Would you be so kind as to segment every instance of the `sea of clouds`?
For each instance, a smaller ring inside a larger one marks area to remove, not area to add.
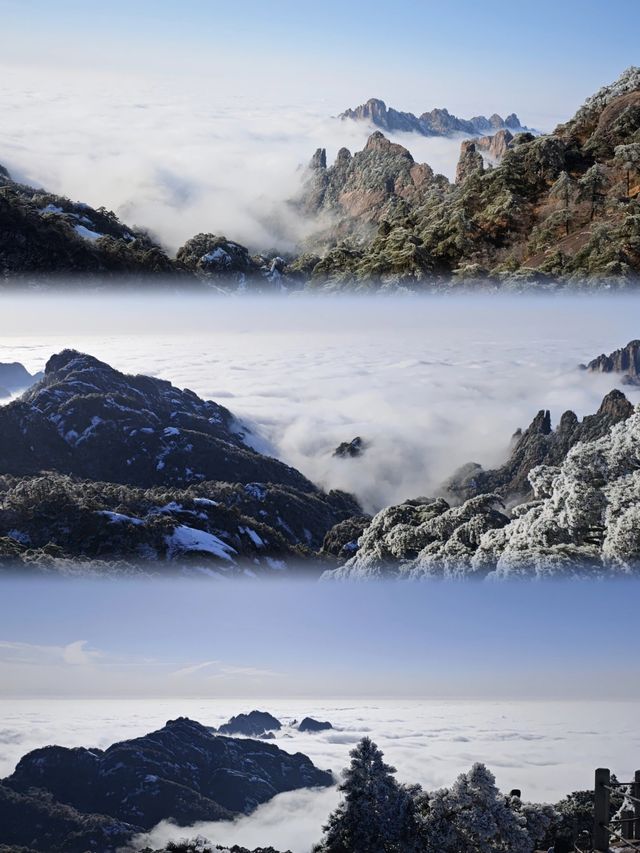
[[[128,225],[146,227],[172,252],[197,233],[210,232],[236,240],[255,249],[290,249],[312,226],[286,205],[300,190],[302,170],[318,147],[326,148],[330,163],[341,146],[360,151],[372,129],[332,118],[351,104],[301,103],[268,102],[226,93],[223,85],[202,79],[100,76],[90,71],[82,74],[58,71],[49,75],[24,69],[0,67],[0,95],[3,105],[3,120],[0,129],[0,161],[15,179],[97,207],[104,206],[116,212]],[[429,139],[413,134],[402,134],[392,137],[409,148],[416,159],[453,178],[460,147],[460,139]]]
[[[637,298],[569,298],[330,298],[249,299],[133,297],[129,299],[44,297],[28,300],[6,298],[0,325],[0,362],[19,360],[31,371],[41,370],[50,354],[69,346],[88,352],[124,371],[154,374],[223,404],[252,427],[251,443],[293,465],[321,486],[355,492],[369,512],[410,497],[432,493],[458,466],[472,460],[491,467],[505,460],[513,431],[529,424],[539,409],[550,409],[555,424],[567,408],[581,416],[596,411],[604,395],[619,383],[619,377],[588,374],[576,365],[637,338]],[[338,459],[332,455],[335,446],[358,435],[370,444],[362,458]],[[637,388],[620,386],[634,402],[640,398]]]
[[[524,798],[534,801],[555,801],[572,790],[591,787],[595,767],[608,765],[621,777],[628,777],[636,768],[640,737],[637,727],[637,703],[616,702],[438,701],[361,701],[278,699],[259,703],[286,724],[274,743],[289,752],[302,751],[318,766],[338,774],[348,762],[348,752],[366,734],[381,747],[387,760],[397,768],[399,780],[419,783],[430,790],[447,784],[478,760],[491,767],[502,790],[522,788]],[[138,736],[162,726],[168,720],[184,714],[206,725],[217,726],[238,712],[251,710],[255,703],[231,700],[8,700],[4,700],[0,734],[0,776],[10,773],[19,757],[29,750],[50,743],[72,746],[106,747],[117,740]],[[225,823],[198,824],[185,830],[164,822],[139,843],[159,846],[169,840],[201,834],[220,844],[269,845],[296,853],[308,853],[339,796],[335,789],[320,791],[302,791],[280,795],[248,817]],[[289,724],[307,715],[332,722],[335,729],[317,734],[300,734]]]

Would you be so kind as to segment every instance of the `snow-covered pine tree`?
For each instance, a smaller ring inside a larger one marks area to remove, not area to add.
[[[382,751],[366,736],[350,753],[351,763],[345,772],[343,783],[338,787],[343,796],[342,802],[330,816],[324,830],[324,839],[316,849],[320,853],[397,853],[409,853],[416,848],[413,792],[399,784],[394,777],[395,769],[384,762]]]
[[[431,795],[426,803],[421,823],[422,850],[426,853],[515,853],[530,853],[534,849],[532,840],[526,829],[526,818],[511,807],[508,800],[496,787],[494,776],[483,764],[476,763],[468,773],[461,774],[451,788],[438,790]]]

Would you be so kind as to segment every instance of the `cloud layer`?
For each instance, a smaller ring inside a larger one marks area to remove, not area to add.
[[[0,361],[22,360],[30,370],[40,370],[51,353],[69,345],[87,351],[123,370],[158,375],[225,405],[253,426],[255,445],[293,465],[319,484],[355,492],[369,511],[407,498],[430,493],[459,465],[473,460],[491,466],[505,459],[514,429],[527,426],[540,408],[550,408],[554,422],[570,407],[581,417],[596,410],[603,397],[618,382],[614,376],[585,374],[576,365],[637,337],[637,301],[633,298],[481,298],[421,299],[415,298],[166,300],[156,297],[129,300],[88,300],[83,304],[64,300],[8,301],[0,330],[13,335],[18,327],[25,335],[2,339]],[[335,459],[332,449],[359,434],[371,445],[360,459]],[[632,401],[639,399],[637,390],[623,386]]]
[[[479,760],[491,766],[502,789],[521,788],[526,799],[554,801],[571,790],[590,787],[596,766],[610,766],[620,777],[633,772],[640,739],[636,725],[637,703],[618,703],[430,701],[351,702],[300,700],[270,700],[262,705],[288,724],[307,715],[330,720],[337,729],[313,735],[299,733],[287,726],[274,741],[288,752],[303,751],[320,767],[340,771],[348,761],[348,752],[361,737],[368,734],[379,744],[403,781],[416,781],[430,789],[451,783],[457,774]],[[182,714],[216,727],[237,712],[250,710],[253,705],[232,700],[64,701],[29,702],[10,700],[3,702],[3,725],[0,731],[0,775],[10,772],[18,757],[30,749],[49,743],[105,747],[116,740],[141,735]],[[185,830],[163,824],[150,836],[153,844],[200,833],[217,842],[271,846],[296,853],[308,853],[311,844],[319,838],[322,824],[338,799],[335,790],[320,792],[297,792],[278,797],[250,816],[230,823],[199,825]]]
[[[0,130],[0,161],[17,179],[87,203],[112,209],[128,224],[149,228],[171,251],[199,232],[223,234],[255,249],[290,248],[311,226],[285,205],[300,189],[300,166],[307,164],[316,148],[325,146],[331,159],[342,145],[360,150],[370,131],[365,127],[333,120],[326,104],[266,103],[231,95],[196,78],[169,80],[56,72],[48,74],[5,67],[0,84],[4,118]],[[405,134],[397,139],[410,147],[417,160],[426,160],[437,170],[453,176],[460,146],[459,140],[427,139]]]

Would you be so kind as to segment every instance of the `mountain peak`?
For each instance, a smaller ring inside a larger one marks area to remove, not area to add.
[[[445,107],[437,108],[424,112],[419,117],[409,112],[402,112],[387,106],[381,99],[373,98],[353,109],[347,109],[338,117],[343,120],[351,120],[375,125],[389,132],[411,132],[426,136],[450,136],[456,134],[471,136],[483,135],[489,132],[507,128],[519,130],[523,129],[516,114],[512,112],[505,120],[495,112],[490,118],[481,115],[468,119],[461,119],[454,115]]]

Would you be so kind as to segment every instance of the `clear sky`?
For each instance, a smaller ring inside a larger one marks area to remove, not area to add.
[[[638,584],[613,583],[336,585],[299,583],[131,582],[48,581],[41,578],[31,582],[3,580],[0,604],[0,696],[105,696],[334,697],[592,699],[640,698],[635,644],[623,640],[637,621]]]
[[[113,0],[102,5],[79,0],[0,0],[0,18],[3,34],[2,63],[36,64],[52,72],[70,66],[84,75],[96,70],[161,72],[206,83],[211,100],[224,93],[261,99],[316,103],[326,101],[334,110],[376,95],[403,109],[418,111],[443,105],[463,115],[483,110],[518,111],[527,122],[548,127],[568,115],[599,86],[616,78],[625,67],[640,61],[637,38],[640,22],[640,4],[635,0],[542,0],[525,4],[508,0],[394,0],[326,0],[322,3],[293,0]]]

